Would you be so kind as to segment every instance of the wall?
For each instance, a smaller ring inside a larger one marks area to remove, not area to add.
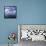
[[[46,24],[46,0],[0,0],[0,44],[3,43],[8,43],[8,41],[7,37],[10,31],[11,33],[11,31],[14,32],[12,31],[16,32],[19,31],[17,29],[17,25],[20,24]],[[17,18],[15,19],[4,19],[4,6],[9,6],[10,5],[16,5],[17,7]]]
[[[15,4],[19,2],[15,0],[14,1],[12,0],[0,0],[0,44],[7,44],[9,42],[8,39],[8,34],[11,32],[16,32],[16,35],[18,31],[17,30],[17,18],[15,19],[4,19],[4,6],[17,5]],[[19,42],[17,40],[17,38],[15,42]]]

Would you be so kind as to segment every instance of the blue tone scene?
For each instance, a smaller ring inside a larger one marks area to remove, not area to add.
[[[18,24],[46,24],[46,0],[0,0],[0,44],[7,44],[9,42],[8,37],[9,33],[12,32],[16,32],[17,36],[18,36]],[[17,6],[17,18],[15,19],[4,19],[4,6]],[[17,37],[16,41],[14,42],[18,43],[18,39],[17,41],[18,37]]]

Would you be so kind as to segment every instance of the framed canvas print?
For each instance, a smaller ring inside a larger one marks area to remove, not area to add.
[[[4,6],[4,18],[16,18],[17,14],[17,7],[15,6]]]

